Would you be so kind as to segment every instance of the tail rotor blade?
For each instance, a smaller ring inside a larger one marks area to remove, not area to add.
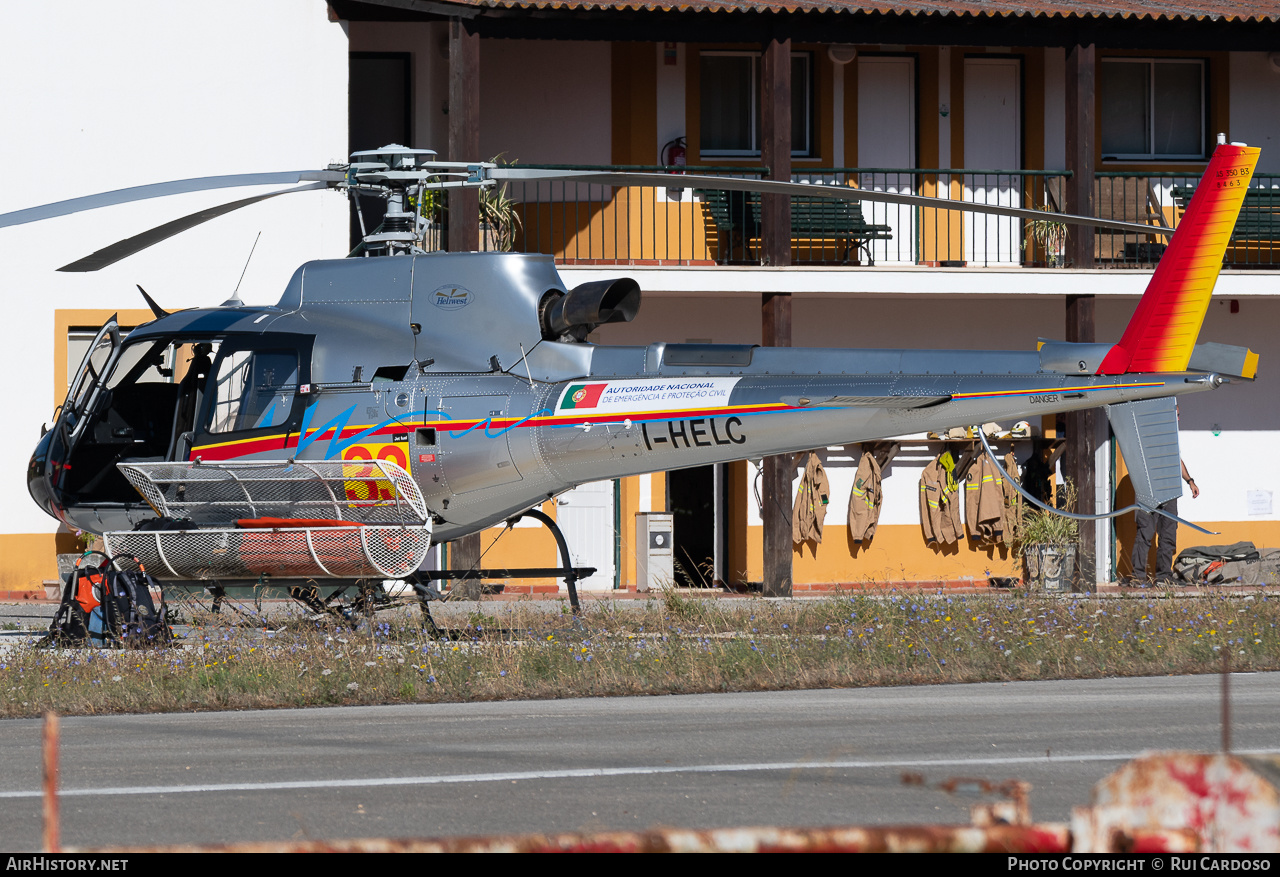
[[[81,259],[57,269],[63,272],[89,272],[99,270],[177,234],[240,208],[282,195],[329,187],[327,182],[314,182],[293,188],[231,202],[197,212],[143,232],[127,239],[116,242]]]

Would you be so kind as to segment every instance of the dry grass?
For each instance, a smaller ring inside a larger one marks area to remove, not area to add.
[[[273,633],[243,628],[198,628],[181,647],[147,652],[36,649],[29,643],[0,654],[0,716],[35,716],[50,708],[65,715],[84,714],[705,692],[1216,672],[1221,666],[1221,650],[1228,649],[1234,670],[1280,670],[1280,600],[1274,596],[1098,599],[1024,596],[858,596],[820,601],[700,600],[672,595],[634,607],[591,606],[576,626],[569,616],[546,614],[518,603],[488,604],[489,615],[473,615],[457,640],[435,640],[410,621],[366,622],[355,630],[298,620]]]

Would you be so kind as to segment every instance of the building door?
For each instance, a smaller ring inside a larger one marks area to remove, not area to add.
[[[726,537],[728,527],[727,506],[727,483],[724,463],[670,471],[667,475],[668,508],[673,516],[673,552],[675,583],[677,587],[716,587],[725,581]]]
[[[349,152],[376,149],[393,143],[414,147],[411,134],[410,54],[406,53],[372,52],[352,52],[349,56],[349,101],[348,114]],[[364,198],[361,203],[367,232],[372,233],[385,215],[386,203],[377,198]],[[360,227],[353,199],[351,209],[351,247],[355,247],[361,240]]]
[[[861,168],[906,169],[916,167],[916,91],[915,58],[900,56],[860,56],[858,60],[858,164]],[[874,262],[909,264],[915,261],[916,209],[908,206],[862,202],[864,221],[875,224],[887,224],[893,227],[893,240],[872,242]],[[860,188],[903,194],[917,194],[912,173],[872,172],[860,173],[858,183]]]
[[[974,57],[964,59],[964,167],[978,170],[1021,170],[1021,67],[1019,59]],[[966,259],[972,264],[1018,264],[1021,259],[1021,221],[1014,218],[966,214]],[[965,177],[966,201],[1022,207],[1021,177],[1007,174],[972,174]]]
[[[617,537],[615,525],[615,481],[605,480],[581,485],[557,497],[557,522],[566,538],[574,566],[596,567],[596,574],[577,582],[578,590],[604,591],[614,589],[616,580],[615,551]]]

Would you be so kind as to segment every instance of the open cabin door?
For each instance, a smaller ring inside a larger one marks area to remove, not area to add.
[[[57,414],[54,431],[64,443],[64,452],[67,457],[86,433],[92,413],[100,403],[106,388],[106,379],[119,357],[122,341],[117,319],[114,315],[101,328],[90,345],[71,382],[66,399]]]

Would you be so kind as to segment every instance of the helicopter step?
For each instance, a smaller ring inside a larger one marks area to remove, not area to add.
[[[501,578],[534,578],[557,577],[564,579],[568,593],[572,610],[575,615],[579,614],[581,609],[576,586],[578,581],[589,577],[597,571],[594,567],[574,567],[567,542],[557,522],[539,509],[532,508],[514,516],[506,521],[508,529],[525,516],[541,522],[551,533],[556,542],[562,561],[562,567],[502,569],[487,569],[473,568],[462,570],[444,570],[420,572],[415,577],[420,580],[478,580]],[[426,598],[423,602],[424,612],[428,612]],[[427,586],[415,585],[420,592]]]

